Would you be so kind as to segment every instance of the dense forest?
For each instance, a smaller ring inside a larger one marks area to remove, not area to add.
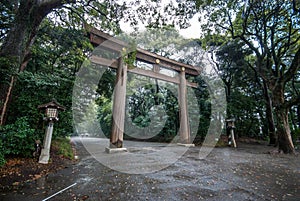
[[[184,48],[182,42],[202,48],[197,53],[209,52],[216,73],[222,79],[226,93],[227,109],[227,118],[236,118],[236,134],[267,141],[285,153],[294,153],[296,142],[300,136],[300,31],[300,4],[295,1],[276,0],[258,1],[231,0],[225,1],[203,1],[197,0],[184,2],[178,1],[160,5],[160,1],[107,1],[15,0],[5,0],[0,3],[0,15],[1,19],[0,30],[0,116],[0,160],[9,155],[17,155],[30,156],[35,139],[43,139],[44,131],[43,113],[37,109],[38,105],[48,102],[54,98],[68,110],[59,113],[59,121],[55,124],[54,137],[62,137],[76,135],[85,132],[95,136],[109,135],[112,116],[112,97],[115,81],[115,70],[106,71],[95,90],[90,92],[96,100],[87,104],[88,111],[82,117],[81,131],[74,129],[72,111],[72,99],[74,82],[82,65],[88,65],[88,59],[94,48],[90,42],[84,24],[88,24],[113,35],[121,34],[120,22],[126,22],[137,31],[132,34],[141,41],[140,47],[169,58],[177,53],[174,49]],[[160,128],[158,134],[151,140],[168,141],[175,137],[179,128],[178,113],[178,101],[169,89],[157,85],[153,79],[130,75],[128,79],[127,103],[129,108],[127,112],[132,124],[142,128],[147,128],[156,114],[150,109],[154,106],[163,107],[164,112],[156,122],[156,126]],[[211,96],[203,75],[192,79],[198,83],[198,88],[193,90],[200,113],[199,122],[193,122],[198,128],[195,134],[195,140],[202,141],[211,122]],[[189,21],[197,13],[199,17],[202,38],[184,39],[179,36],[178,29],[189,27]],[[147,25],[148,33],[169,30],[173,31],[169,38],[155,37],[137,32],[141,23]],[[191,64],[196,54],[191,54],[179,61]],[[195,100],[190,100],[189,107],[195,107]],[[143,133],[137,134],[147,136],[147,130],[143,129]],[[102,133],[95,132],[100,125]],[[152,84],[142,85],[143,81]],[[133,89],[129,86],[140,86]]]

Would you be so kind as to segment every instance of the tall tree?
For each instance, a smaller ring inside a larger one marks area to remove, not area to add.
[[[254,73],[248,66],[246,59],[251,58],[252,51],[248,48],[247,48],[243,42],[236,40],[230,40],[226,43],[216,47],[215,54],[212,54],[213,59],[215,62],[215,70],[224,83],[226,90],[227,111],[226,115],[230,118],[236,118],[237,123],[236,128],[237,126],[236,133],[240,135],[255,136],[259,134],[257,131],[260,125],[258,121],[260,117],[257,116],[258,108],[262,108],[261,105],[261,92],[257,90],[259,83],[258,84]]]
[[[25,68],[30,58],[30,49],[35,40],[40,24],[47,15],[52,12],[58,12],[57,9],[64,9],[63,11],[69,10],[69,17],[77,15],[78,19],[80,16],[79,9],[70,9],[78,7],[75,0],[42,0],[38,1],[32,0],[20,0],[8,1],[9,0],[3,2],[3,6],[7,9],[0,15],[5,16],[8,12],[10,17],[7,21],[9,25],[5,27],[1,26],[6,28],[3,32],[3,41],[1,42],[0,57],[1,62],[0,71],[1,78],[0,85],[0,116],[0,126],[4,123],[7,110],[11,96],[11,92],[18,72],[22,72]],[[93,8],[87,7],[80,12],[88,10],[99,10],[98,16],[102,16],[101,7],[98,5],[90,3]],[[82,2],[82,9],[87,4]],[[67,7],[64,5],[73,5],[73,7]]]
[[[300,17],[299,6],[295,1],[274,0],[260,1],[247,1],[231,0],[224,2],[216,1],[212,1],[210,5],[207,9],[211,12],[209,23],[214,24],[206,27],[209,29],[213,27],[215,32],[225,32],[233,38],[243,41],[254,53],[256,57],[256,61],[252,65],[258,76],[265,82],[266,88],[266,92],[270,97],[276,121],[276,130],[278,138],[279,151],[286,153],[294,153],[294,149],[288,119],[289,108],[300,100],[300,96],[295,94],[294,96],[288,99],[285,96],[285,90],[286,84],[292,80],[299,69],[300,61],[300,50],[299,46],[300,38],[299,30],[300,32],[299,21]]]

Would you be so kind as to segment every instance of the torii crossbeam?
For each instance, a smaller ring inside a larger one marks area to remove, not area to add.
[[[127,72],[129,72],[157,79],[173,83],[179,85],[180,126],[179,131],[181,144],[187,145],[191,143],[187,103],[187,86],[197,88],[197,83],[188,82],[186,79],[186,75],[198,76],[200,72],[200,68],[178,62],[174,60],[163,57],[140,48],[136,48],[136,60],[152,65],[153,65],[153,70],[147,70],[139,68],[128,69],[128,65],[124,62],[122,57],[116,60],[113,60],[94,55],[89,58],[94,63],[116,69],[117,72],[113,106],[113,116],[112,127],[110,135],[110,149],[121,148],[123,147],[123,140],[125,116],[126,88],[127,76]],[[91,43],[96,46],[100,45],[108,51],[116,52],[120,54],[124,48],[129,48],[129,44],[121,40],[115,38],[101,31],[94,28],[89,27],[87,28]],[[178,73],[178,76],[174,77],[159,73],[161,68],[172,70]]]

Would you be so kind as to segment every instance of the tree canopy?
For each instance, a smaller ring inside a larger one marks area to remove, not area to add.
[[[286,98],[285,91],[287,84],[295,80],[295,76],[299,70],[300,49],[299,46],[300,39],[299,30],[299,9],[296,1],[284,1],[280,0],[272,1],[233,1],[212,1],[204,7],[205,15],[209,17],[208,23],[204,27],[208,37],[213,34],[225,35],[230,37],[230,40],[238,40],[244,43],[246,48],[250,49],[254,53],[255,59],[248,59],[248,64],[255,73],[259,80],[264,86],[264,93],[268,116],[275,115],[276,120],[275,125],[277,132],[279,147],[283,152],[295,152],[290,133],[290,128],[288,120],[288,112],[290,107],[298,103],[300,98],[298,93],[293,93],[292,97]]]

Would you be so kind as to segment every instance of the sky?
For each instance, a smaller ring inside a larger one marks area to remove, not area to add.
[[[195,14],[191,20],[190,18],[190,22],[191,26],[185,29],[179,29],[179,27],[176,27],[179,32],[179,34],[188,39],[193,38],[199,38],[201,34],[200,25],[200,23],[198,19],[200,15],[201,14]],[[122,30],[126,33],[130,33],[134,31],[133,28],[130,27],[129,22],[127,23],[121,21],[120,24]],[[169,1],[163,1],[159,4],[161,4],[158,9],[162,9],[164,5],[165,5],[170,1],[168,0]],[[138,27],[139,27],[139,31],[144,31],[145,29],[145,28],[144,24],[140,23]],[[170,0],[171,1],[174,1],[175,5],[177,3],[173,0]]]
[[[178,29],[180,35],[184,36],[183,37],[188,39],[193,38],[199,38],[201,34],[200,26],[200,22],[198,20],[199,15],[197,13],[190,21],[191,26],[186,29]],[[121,28],[124,32],[129,33],[133,32],[133,28],[130,27],[129,23],[127,23],[121,22],[120,24]],[[140,31],[144,30],[145,29],[143,25],[140,25],[139,27]]]
[[[199,14],[196,14],[190,21],[191,26],[186,29],[180,29],[179,31],[180,35],[181,35],[185,38],[189,39],[190,38],[199,38],[201,34],[200,26],[200,22],[198,20]]]

